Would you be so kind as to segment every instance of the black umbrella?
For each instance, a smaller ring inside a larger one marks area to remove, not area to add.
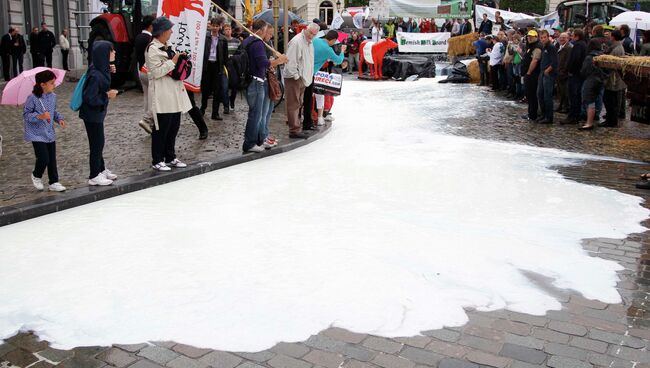
[[[509,24],[518,28],[525,28],[529,27],[538,28],[540,27],[540,24],[534,19],[519,19],[521,20],[510,21]]]
[[[273,9],[267,9],[258,14],[253,17],[254,20],[261,19],[271,24],[275,23],[274,22],[273,15]],[[288,21],[290,24],[294,20],[298,20],[299,23],[305,23],[302,19],[293,12],[289,12],[288,15],[289,20]],[[279,16],[278,20],[279,24],[283,24],[284,17],[284,13],[282,9],[279,9]]]

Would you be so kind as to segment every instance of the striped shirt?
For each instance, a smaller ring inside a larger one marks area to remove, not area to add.
[[[229,40],[228,41],[228,55],[229,57],[233,55],[234,55],[241,43],[238,39],[233,37]]]
[[[34,142],[41,142],[50,143],[56,141],[56,136],[54,126],[54,122],[58,122],[64,120],[63,116],[56,111],[56,94],[52,93],[48,93],[39,98],[33,94],[30,95],[25,103],[23,112],[24,126],[24,137],[25,141]],[[50,122],[36,118],[46,111],[48,111],[52,117]]]

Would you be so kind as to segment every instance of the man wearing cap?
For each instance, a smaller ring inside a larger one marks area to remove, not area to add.
[[[554,109],[553,92],[558,70],[558,57],[556,48],[553,45],[550,38],[549,32],[545,30],[541,30],[539,34],[542,45],[542,56],[540,60],[540,72],[537,93],[542,116],[537,122],[541,124],[552,124]]]
[[[552,28],[553,32],[552,39],[552,43],[555,48],[556,46],[556,49],[559,49],[559,45],[560,46],[558,41],[560,36],[563,31],[563,29],[561,26],[557,26],[557,27]]]
[[[540,69],[539,63],[542,57],[542,46],[538,39],[538,33],[534,30],[530,30],[527,35],[526,50],[522,62],[522,71],[524,78],[524,83],[525,93],[528,105],[528,114],[524,117],[530,121],[535,121],[538,117],[538,104],[537,91]]]

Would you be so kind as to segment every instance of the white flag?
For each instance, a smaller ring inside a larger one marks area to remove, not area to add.
[[[340,13],[338,11],[334,16],[331,25],[331,29],[339,29],[344,22],[344,21]]]
[[[364,13],[359,12],[353,16],[353,22],[354,26],[358,29],[362,29],[363,28],[364,18]]]

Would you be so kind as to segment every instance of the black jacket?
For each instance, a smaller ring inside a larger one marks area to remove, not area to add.
[[[223,73],[224,67],[228,58],[228,42],[223,35],[220,34],[219,37],[217,47],[217,74],[220,75]],[[202,74],[202,80],[201,84],[204,85],[207,80],[208,75],[207,70],[209,62],[211,43],[212,45],[212,38],[211,34],[207,34],[206,38],[204,50],[204,54]]]
[[[14,55],[21,55],[25,54],[27,50],[26,45],[24,38],[21,34],[17,34],[13,36],[12,41],[11,54]]]
[[[580,76],[580,72],[584,61],[587,54],[587,44],[583,41],[578,41],[573,44],[573,48],[571,50],[567,64],[567,71],[570,76]]]
[[[43,54],[48,55],[52,53],[53,49],[57,45],[56,40],[54,35],[51,31],[47,30],[43,30],[38,33],[38,39],[39,51]]]
[[[30,51],[31,54],[38,54],[40,53],[38,37],[38,33],[31,32],[29,35]]]
[[[3,35],[0,41],[0,54],[4,56],[6,56],[10,55],[11,51],[12,42],[12,38],[8,33]]]
[[[138,68],[141,68],[145,63],[145,52],[147,47],[152,40],[152,36],[148,34],[144,33],[139,33],[136,37],[134,41],[134,45],[136,58],[138,62]]]
[[[493,24],[491,20],[487,19],[487,20],[482,22],[480,26],[479,25],[478,33],[484,33],[487,35],[488,35],[492,34]]]
[[[464,23],[461,23],[460,28],[460,33],[463,35],[472,33],[473,27],[472,29],[472,24],[468,22]]]

